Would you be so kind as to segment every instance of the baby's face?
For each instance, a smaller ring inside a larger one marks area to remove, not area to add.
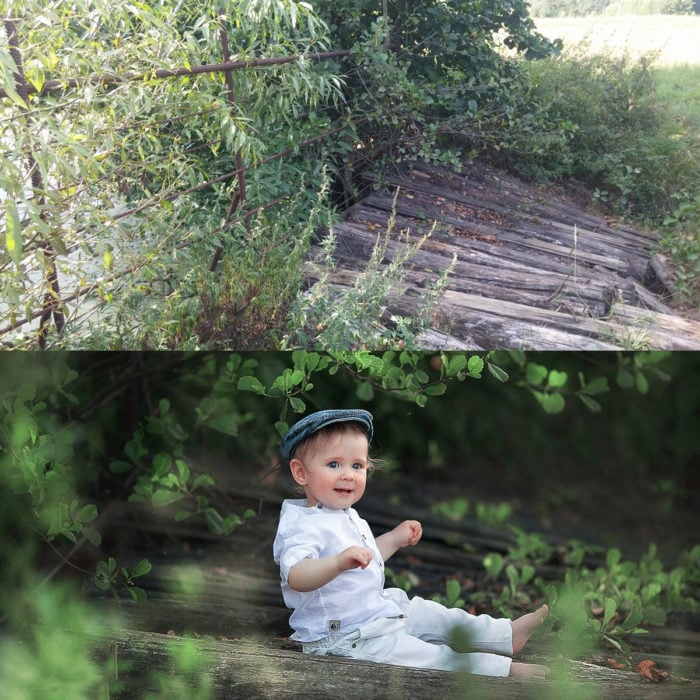
[[[309,507],[320,503],[330,508],[343,509],[351,506],[361,498],[365,489],[369,463],[368,454],[368,441],[364,435],[352,433],[337,434],[320,444],[317,449],[308,451],[303,460],[292,460],[292,472],[296,481],[303,486]]]

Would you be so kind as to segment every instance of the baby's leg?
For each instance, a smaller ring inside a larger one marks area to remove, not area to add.
[[[546,604],[535,611],[522,616],[510,622],[513,632],[512,636],[513,654],[519,653],[523,648],[537,627],[542,624],[549,611]]]
[[[472,674],[500,677],[507,677],[511,672],[512,662],[509,657],[487,653],[457,653],[447,645],[431,643],[412,636],[402,631],[371,637],[366,635],[365,631],[349,635],[326,650],[327,654],[393,665],[447,671],[465,671]]]
[[[527,680],[545,680],[549,677],[550,669],[546,666],[535,664],[529,664],[516,662],[512,662],[510,669],[510,677]]]
[[[513,630],[510,620],[503,618],[494,618],[488,615],[473,615],[459,608],[448,608],[435,602],[415,596],[406,608],[406,631],[410,635],[430,643],[448,645],[455,641],[455,629],[461,629],[466,637],[470,651],[512,656],[513,652],[512,642]]]

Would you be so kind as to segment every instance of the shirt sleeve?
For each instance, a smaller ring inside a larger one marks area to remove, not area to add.
[[[297,563],[306,558],[321,558],[323,550],[323,543],[319,531],[315,528],[308,526],[308,519],[301,519],[293,523],[281,537],[281,548],[279,554],[279,564],[282,577],[287,580],[290,569]]]

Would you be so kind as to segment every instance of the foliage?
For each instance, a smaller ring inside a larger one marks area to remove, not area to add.
[[[387,308],[394,297],[400,293],[411,261],[432,233],[432,229],[418,240],[411,241],[409,231],[392,236],[395,223],[395,204],[398,193],[397,189],[391,214],[385,232],[379,233],[366,268],[358,274],[347,289],[337,287],[328,280],[334,265],[335,238],[332,225],[323,243],[324,258],[319,262],[324,270],[312,288],[298,298],[289,311],[288,327],[293,330],[284,338],[283,347],[319,347],[332,350],[348,347],[378,350],[385,348],[400,349],[415,349],[417,334],[430,324],[432,310],[440,293],[444,288],[455,261],[442,272],[437,280],[426,285],[425,294],[410,318],[388,315]],[[406,244],[397,252],[393,241],[397,239]]]
[[[94,641],[107,628],[92,615],[89,607],[79,599],[76,591],[63,585],[51,585],[36,589],[19,604],[13,592],[12,597],[15,607],[3,605],[4,610],[10,611],[10,618],[5,620],[13,635],[4,634],[0,642],[0,678],[5,696],[16,698],[57,697],[88,698],[110,698],[108,679],[114,671],[111,659],[100,663],[94,658]]]
[[[448,579],[445,583],[445,594],[444,596],[437,594],[433,595],[431,599],[449,608],[464,608],[465,602],[461,597],[461,587],[459,583],[456,579]]]
[[[146,693],[142,696],[151,700],[164,697],[181,698],[191,698],[195,700],[208,700],[215,697],[214,686],[214,680],[211,672],[212,666],[212,659],[202,653],[194,639],[173,640],[169,650],[171,667],[168,672],[156,671],[151,673],[146,685],[152,687],[155,692]]]
[[[276,243],[278,251],[295,262],[294,238],[303,239],[308,215],[322,186],[318,186],[328,147],[311,144],[304,151],[300,145],[330,130],[328,107],[339,103],[341,86],[330,65],[302,59],[289,65],[231,72],[232,105],[223,72],[163,79],[148,77],[156,69],[190,68],[223,61],[219,28],[227,27],[234,60],[302,54],[327,48],[328,31],[306,3],[284,0],[271,4],[257,0],[233,5],[230,14],[221,18],[217,2],[114,5],[98,0],[38,4],[30,0],[13,6],[26,77],[38,91],[54,80],[77,79],[76,89],[18,97],[14,88],[8,30],[0,34],[2,86],[10,96],[2,100],[3,143],[1,193],[6,214],[3,236],[7,243],[0,257],[2,322],[5,328],[32,316],[43,305],[47,277],[54,263],[63,294],[74,300],[61,306],[74,327],[66,345],[109,347],[189,345],[191,333],[208,331],[187,325],[200,313],[206,316],[205,326],[221,324],[216,305],[243,307],[262,285],[255,275],[244,275],[238,282],[240,289],[229,290],[221,283],[230,268],[207,274],[218,246],[229,262],[246,253],[264,254],[259,238],[262,219],[251,223],[246,213],[276,201],[265,213],[270,221],[281,215],[280,225],[289,237],[286,247]],[[240,191],[235,169],[252,163],[258,167],[247,175],[244,210],[236,212],[232,200]],[[87,75],[128,74],[132,79],[102,83],[86,80]],[[35,338],[35,326],[12,341],[31,346]],[[41,177],[31,179],[24,165],[30,152]],[[288,285],[280,283],[272,296],[289,294]],[[273,278],[278,282],[287,275],[283,266]],[[267,158],[288,151],[285,159]],[[158,312],[169,312],[164,322]]]
[[[318,10],[342,45],[351,47],[359,70],[348,78],[354,108],[366,116],[368,122],[361,132],[376,150],[389,149],[385,163],[419,158],[434,159],[456,166],[461,150],[499,141],[492,131],[502,131],[503,112],[509,110],[518,67],[499,53],[497,37],[514,51],[528,58],[550,55],[557,46],[536,33],[525,4],[519,1],[486,0],[477,3],[469,2],[444,3],[439,0],[387,3],[382,8],[369,0],[347,2],[319,2]],[[457,135],[468,136],[458,141]]]
[[[696,180],[689,176],[685,182],[680,182],[671,196],[670,205],[662,222],[662,250],[670,256],[674,263],[675,282],[683,303],[696,308],[700,305],[700,290],[698,284],[700,269],[700,199],[697,194]],[[664,122],[667,135],[686,144],[686,151],[680,166],[686,167],[690,173],[695,172],[688,164],[697,164],[700,147],[700,91],[697,86],[700,68],[691,65],[668,68],[658,68],[655,73],[659,98],[663,103],[669,105],[668,119]]]
[[[550,605],[550,615],[547,624],[554,632],[569,659],[586,657],[596,648],[609,648],[623,652],[629,651],[628,642],[633,635],[644,634],[647,626],[663,626],[666,622],[666,609],[699,609],[695,593],[700,582],[700,544],[682,554],[674,567],[661,562],[655,543],[650,545],[648,551],[639,561],[623,560],[619,548],[609,548],[600,561],[601,548],[572,539],[560,546],[551,545],[541,534],[511,527],[514,537],[505,556],[499,552],[487,552],[482,560],[486,578],[465,602],[461,585],[455,578],[446,581],[445,595],[434,594],[432,599],[449,607],[464,607],[469,603],[507,617],[516,617],[545,601]],[[421,582],[413,575],[391,571],[387,574],[393,585],[409,591]],[[563,575],[555,580],[542,576],[542,567],[555,561],[564,566]]]
[[[580,611],[585,611],[585,633],[594,643],[627,652],[629,635],[646,633],[645,626],[663,626],[667,620],[664,609],[675,608],[698,609],[694,593],[700,580],[700,546],[684,552],[675,566],[669,568],[659,559],[656,545],[650,545],[648,553],[638,561],[622,560],[620,550],[616,548],[608,549],[602,564],[595,566],[591,563],[597,556],[598,549],[572,540],[557,550],[540,535],[513,528],[517,538],[505,557],[495,551],[483,557],[483,566],[491,583],[489,589],[473,594],[472,599],[493,608],[501,614],[509,616],[520,614],[544,598],[551,607],[551,623],[556,629],[566,622],[569,613],[562,611],[562,602],[571,598],[570,591],[575,591]],[[539,567],[556,559],[565,565],[563,578],[548,582],[538,572]]]
[[[525,67],[529,80],[527,106],[540,105],[543,111],[537,116],[541,134],[526,130],[519,137],[516,130],[509,148],[501,150],[501,159],[523,175],[540,179],[574,179],[589,185],[599,203],[618,212],[631,212],[651,218],[663,212],[679,180],[668,177],[658,180],[659,164],[675,160],[678,171],[676,177],[686,177],[683,162],[684,145],[658,135],[663,113],[655,98],[653,77],[648,60],[635,62],[624,56],[590,55],[581,50],[550,61],[546,60]],[[664,169],[671,176],[670,167]]]

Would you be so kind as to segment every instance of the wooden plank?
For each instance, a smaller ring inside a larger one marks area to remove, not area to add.
[[[484,224],[479,224],[468,229],[481,236],[492,236],[501,243],[510,242],[523,247],[554,255],[567,260],[575,259],[581,262],[600,265],[616,270],[630,271],[630,266],[627,261],[619,257],[614,257],[609,254],[603,255],[585,250],[585,242],[579,234],[578,243],[574,240],[573,230],[569,241],[565,243],[554,242],[534,237],[531,230],[514,232],[510,229],[505,227],[500,228]],[[399,198],[395,205],[396,212],[408,217],[419,218],[423,217],[430,221],[437,220],[442,224],[453,226],[459,229],[465,226],[465,220],[449,215],[443,214],[435,217],[436,212],[418,208]],[[391,211],[395,201],[388,195],[384,197],[372,195],[366,205],[387,211]]]
[[[345,220],[336,225],[335,267],[329,279],[340,290],[352,286],[367,264],[378,240],[386,243],[382,267],[404,253],[408,237],[413,242],[432,229],[432,234],[406,264],[401,281],[389,291],[389,312],[407,316],[419,308],[425,290],[456,260],[434,316],[444,325],[431,330],[447,334],[453,347],[526,347],[532,349],[598,349],[625,348],[700,349],[700,323],[682,318],[655,293],[670,294],[651,259],[651,246],[659,236],[607,220],[561,198],[544,198],[538,189],[482,164],[467,164],[461,174],[442,166],[418,163],[412,171],[402,166],[382,179],[384,190],[373,192],[346,212]],[[440,336],[430,334],[421,338],[433,348]],[[312,283],[322,275],[308,267],[305,272]],[[311,253],[322,266],[318,247]]]
[[[533,322],[527,319],[532,316],[533,308],[525,305],[456,292],[449,290],[442,295],[437,313],[450,330],[450,334],[463,339],[470,349],[486,348],[491,349],[526,348],[577,350],[618,350],[622,345],[596,337],[596,332],[603,337],[610,335],[611,330],[601,334],[602,326],[586,327],[577,325],[573,315],[570,329],[559,329],[552,326],[566,316],[558,312],[548,312],[548,321]],[[389,302],[391,312],[410,317],[417,311],[422,296],[419,289],[403,287],[393,289]],[[356,271],[335,269],[333,276],[333,282],[342,294],[342,288],[351,286],[360,274]],[[316,281],[322,272],[312,267],[306,267],[305,272],[312,281]]]
[[[579,697],[583,693],[588,697],[637,700],[642,694],[646,698],[696,698],[700,688],[698,681],[682,680],[656,685],[645,682],[634,671],[619,671],[586,662],[555,660],[553,664],[553,679],[549,681],[521,681],[510,679],[469,676],[455,673],[400,667],[333,657],[309,656],[288,648],[283,642],[271,643],[208,639],[187,640],[180,637],[126,630],[98,640],[102,655],[108,655],[116,660],[123,691],[116,690],[115,697],[132,697],[135,689],[142,695],[160,691],[153,671],[173,672],[172,656],[188,643],[205,666],[192,680],[199,681],[206,672],[210,675],[216,698],[236,697],[273,699],[295,697],[326,699],[330,697],[365,698],[424,698],[433,696],[513,699],[525,697]],[[527,657],[528,662],[549,662],[546,657]]]

